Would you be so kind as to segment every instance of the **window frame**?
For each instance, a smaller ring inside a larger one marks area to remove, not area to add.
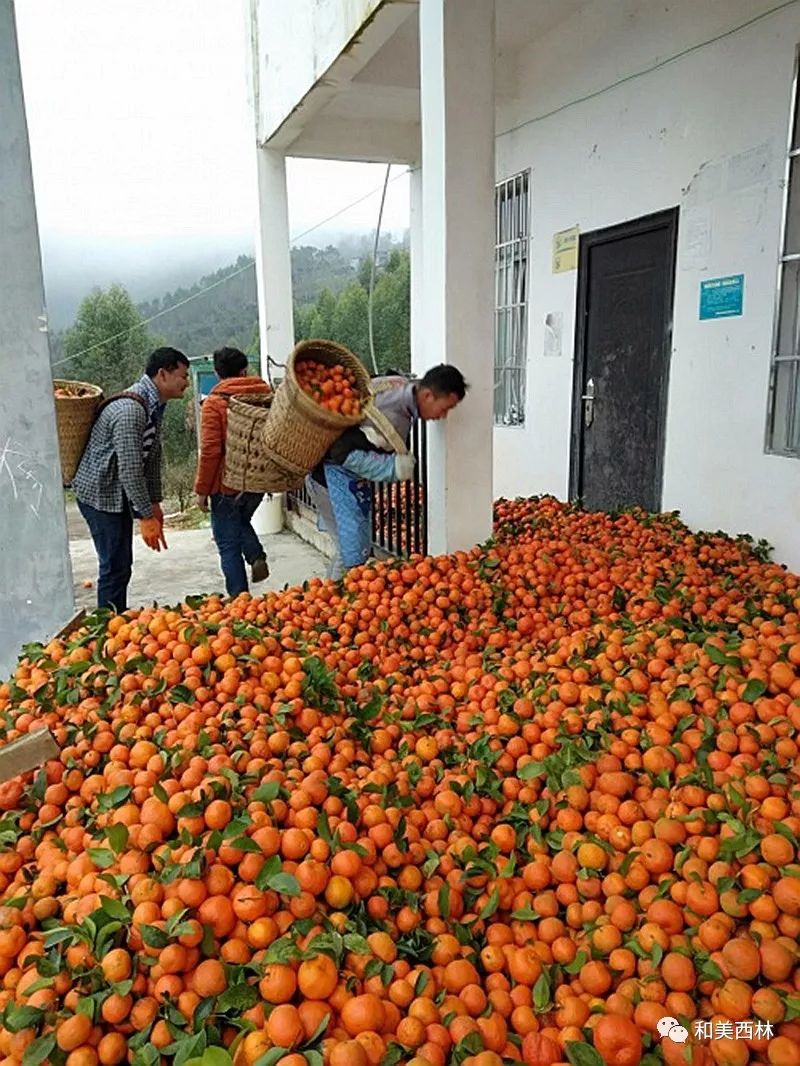
[[[766,454],[784,458],[800,459],[800,431],[798,431],[798,444],[795,450],[775,446],[776,429],[777,373],[781,363],[794,364],[797,369],[796,375],[800,375],[800,336],[798,336],[796,350],[792,356],[781,356],[779,352],[781,328],[781,315],[784,299],[784,285],[787,263],[800,262],[800,252],[786,253],[786,241],[788,232],[792,169],[794,159],[800,160],[800,129],[796,130],[796,126],[800,125],[800,102],[797,97],[800,90],[800,44],[795,49],[794,69],[792,82],[781,201],[781,218],[775,295],[773,313],[773,325],[770,355],[766,423],[765,427],[764,450]],[[795,396],[796,418],[800,422],[800,377],[796,377]],[[794,146],[796,131],[798,135],[798,147]]]
[[[495,183],[494,198],[495,227],[494,266],[495,300],[494,307],[493,394],[493,427],[499,429],[524,429],[526,424],[527,389],[528,381],[531,257],[531,168],[527,167]],[[500,257],[502,248],[509,250],[511,259],[505,269],[513,270],[516,247],[525,250],[520,260],[524,265],[524,302],[500,303]],[[514,198],[524,199],[524,234],[501,241],[500,200],[504,190],[508,190],[507,199],[513,203]],[[511,328],[512,335],[516,314],[520,315],[518,347],[516,355],[518,361],[499,363],[500,324],[503,317]],[[516,375],[521,400],[516,421],[508,421],[510,404],[500,413],[497,408],[497,392],[503,388],[505,403],[510,390],[507,381]],[[518,182],[521,186],[520,192],[515,191]]]

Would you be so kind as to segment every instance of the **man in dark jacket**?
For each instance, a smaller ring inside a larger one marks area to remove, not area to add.
[[[127,591],[132,571],[133,551],[133,519],[139,518],[141,536],[150,549],[158,551],[167,546],[163,534],[161,469],[162,461],[160,434],[165,403],[182,396],[188,385],[189,362],[186,356],[174,348],[165,347],[155,350],[149,358],[144,375],[124,394],[111,398],[102,408],[95,422],[73,482],[79,508],[89,528],[99,560],[97,595],[98,607],[108,607],[120,612],[127,608]]]
[[[350,567],[365,563],[371,552],[371,526],[372,490],[369,482],[407,481],[414,477],[414,456],[396,454],[372,427],[363,424],[347,431],[334,442],[323,461],[307,480],[307,486],[320,516],[322,526],[332,538],[335,550],[327,575],[337,580]],[[400,376],[374,379],[372,383],[376,407],[387,419],[403,443],[407,444],[414,421],[418,418],[428,421],[441,420],[464,398],[468,387],[461,372],[454,366],[442,364],[426,372],[421,380],[410,381]]]

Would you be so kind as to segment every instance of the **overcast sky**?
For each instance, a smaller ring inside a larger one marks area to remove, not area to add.
[[[249,108],[245,69],[245,22],[239,0],[16,0],[17,22],[40,230],[44,244],[65,241],[70,244],[118,242],[120,247],[164,240],[235,237],[252,244],[256,214],[253,123]],[[290,229],[294,237],[382,184],[385,167],[291,159],[289,163]],[[385,228],[400,231],[408,224],[408,179],[402,178],[391,184],[384,215]],[[374,228],[380,192],[334,220],[329,230]]]

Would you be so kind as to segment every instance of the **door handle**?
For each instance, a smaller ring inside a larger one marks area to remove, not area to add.
[[[586,391],[581,397],[584,408],[584,424],[587,429],[592,425],[594,414],[595,388],[593,379],[589,378],[586,383]]]

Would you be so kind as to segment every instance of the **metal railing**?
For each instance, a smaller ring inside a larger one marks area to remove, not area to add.
[[[413,554],[427,554],[427,439],[424,421],[417,419],[412,428],[409,449],[417,458],[414,478],[408,482],[372,483],[372,526],[373,546],[377,552],[399,557],[407,557]],[[287,505],[298,513],[311,512],[316,517],[316,508],[310,495],[304,487],[287,494]]]
[[[427,554],[427,438],[424,420],[417,419],[412,428],[409,448],[417,460],[413,479],[407,482],[373,484],[373,543],[375,547],[391,555],[406,557],[413,554]]]

